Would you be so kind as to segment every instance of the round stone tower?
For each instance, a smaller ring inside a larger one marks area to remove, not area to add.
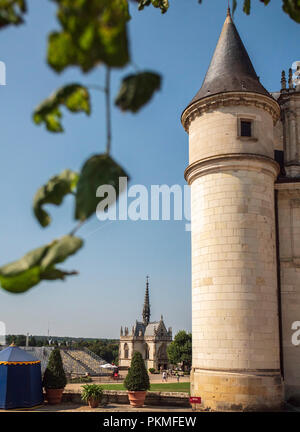
[[[191,187],[192,267],[192,317],[193,357],[191,394],[202,398],[202,408],[214,410],[254,410],[279,408],[283,399],[280,359],[275,228],[274,185],[280,166],[274,161],[273,128],[280,115],[279,105],[261,84],[228,10],[227,17],[210,66],[200,90],[182,115],[182,123],[189,136],[189,165],[185,172],[185,178]]]

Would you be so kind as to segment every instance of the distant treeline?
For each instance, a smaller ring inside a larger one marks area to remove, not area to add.
[[[33,336],[28,336],[28,345],[33,347],[50,346],[56,346],[76,348],[86,348],[93,352],[103,359],[109,363],[113,363],[118,364],[119,341],[112,339],[99,339],[81,338],[59,337]],[[9,345],[14,342],[18,346],[26,346],[26,335],[6,335],[6,343]]]

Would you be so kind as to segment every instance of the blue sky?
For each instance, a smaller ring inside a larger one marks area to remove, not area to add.
[[[80,275],[65,282],[42,283],[24,295],[13,295],[0,290],[0,320],[5,322],[8,333],[46,334],[49,322],[51,335],[86,337],[118,337],[120,325],[130,326],[141,317],[146,275],[150,274],[150,292],[152,319],[156,320],[163,314],[167,326],[172,326],[174,333],[181,329],[191,330],[190,233],[185,232],[185,221],[155,222],[117,222],[104,224],[93,218],[78,234],[86,240],[84,249],[65,263],[64,268],[80,270]],[[83,114],[74,115],[64,112],[65,133],[60,135],[51,134],[31,122],[31,114],[35,106],[59,86],[72,82],[103,85],[104,73],[102,67],[84,76],[77,68],[70,68],[58,76],[47,65],[45,60],[48,32],[57,28],[54,5],[49,0],[29,0],[29,12],[24,26],[0,31],[0,59],[7,64],[7,87],[0,87],[1,161],[0,266],[13,261],[32,249],[70,232],[74,224],[72,198],[67,198],[63,206],[49,209],[53,218],[53,224],[47,229],[41,229],[33,216],[31,204],[36,190],[52,176],[67,168],[78,170],[88,157],[105,150],[105,116],[103,94],[93,91],[92,100],[93,111],[90,119]],[[180,123],[180,114],[200,87],[218,39],[226,14],[226,0],[207,0],[200,6],[196,0],[171,0],[170,11],[164,15],[152,7],[140,12],[131,4],[130,40],[133,61],[141,69],[155,70],[163,75],[163,88],[146,107],[136,115],[125,114],[113,109],[113,132],[112,155],[130,174],[132,184],[176,184],[185,185],[183,173],[188,163],[188,138]],[[299,60],[299,26],[281,11],[280,0],[275,0],[267,8],[255,0],[250,17],[242,13],[240,4],[235,17],[236,24],[262,83],[270,91],[279,90],[281,69],[288,69],[295,60]],[[113,95],[117,93],[121,77],[133,71],[132,67],[112,73]]]

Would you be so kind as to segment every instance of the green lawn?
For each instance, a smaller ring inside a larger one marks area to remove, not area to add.
[[[151,384],[151,386],[150,391],[169,392],[184,392],[189,393],[190,389],[190,383],[188,382],[184,382],[182,383],[163,383]],[[123,385],[124,384],[101,384],[101,387],[105,390],[126,390]]]

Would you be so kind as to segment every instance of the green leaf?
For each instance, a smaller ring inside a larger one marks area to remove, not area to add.
[[[237,0],[233,0],[232,3],[232,16],[234,16],[237,6]]]
[[[46,245],[33,250],[28,253],[21,259],[15,262],[8,264],[5,266],[0,268],[0,276],[7,277],[12,277],[17,276],[39,265],[39,264],[48,251],[50,246]]]
[[[76,253],[83,245],[83,241],[79,238],[72,236],[68,235],[63,237],[58,241],[54,241],[44,257],[40,263],[41,269],[44,271],[50,267],[52,268],[56,264],[64,262],[68,257]]]
[[[147,103],[150,101],[155,91],[159,90],[161,85],[161,76],[155,73],[151,72],[142,72],[134,75],[130,75],[124,78],[118,95],[114,103],[123,111],[131,111],[134,113],[136,112]]]
[[[119,177],[128,177],[126,173],[111,157],[106,154],[101,154],[99,155],[95,155],[88,159],[83,166],[77,186],[75,219],[83,221],[87,219],[93,214],[96,213],[96,208],[101,199],[96,197],[96,192],[99,186],[104,185],[112,185],[116,191],[116,196],[119,196]]]
[[[90,96],[89,92],[86,87],[79,84],[71,84],[62,87],[57,90],[48,98],[43,101],[35,110],[33,114],[33,119],[36,124],[44,123],[48,131],[53,132],[63,132],[63,128],[60,121],[62,114],[59,107],[63,105],[73,113],[84,112],[89,115],[91,111]]]
[[[243,11],[248,15],[250,14],[251,4],[251,0],[244,0],[244,2]]]
[[[83,72],[87,72],[94,68],[98,64],[103,63],[111,67],[123,67],[129,62],[129,52],[127,34],[127,23],[130,18],[127,0],[52,0],[57,3],[58,7],[57,17],[62,28],[61,32],[54,32],[50,34],[48,46],[48,63],[56,72],[60,72],[69,66],[79,66]]]
[[[51,218],[47,212],[43,208],[44,204],[49,204],[60,205],[66,195],[72,193],[76,187],[78,181],[79,175],[71,170],[64,170],[61,174],[53,177],[44,185],[38,190],[34,198],[33,207],[35,215],[41,226],[45,227],[49,225],[51,221]]]
[[[40,282],[40,271],[39,267],[33,267],[17,275],[8,277],[9,276],[3,276],[0,272],[0,283],[3,289],[12,293],[22,293],[27,291],[31,288],[36,285]]]
[[[145,6],[148,6],[152,4],[155,8],[160,8],[162,13],[166,13],[169,7],[169,1],[167,0],[138,0],[139,6],[139,10],[143,10]]]
[[[299,23],[300,23],[300,0],[283,0],[283,10],[295,21]]]
[[[0,29],[5,27],[9,25],[19,25],[24,23],[23,16],[27,11],[27,6],[25,0],[0,0]]]
[[[83,245],[83,241],[73,236],[67,235],[45,246],[40,247],[28,253],[21,259],[0,268],[0,284],[4,290],[14,293],[22,293],[27,291],[34,286],[35,286],[43,280],[55,280],[59,279],[64,280],[66,276],[77,274],[77,272],[67,272],[56,268],[56,264],[63,262],[70,256],[76,253]]]
[[[79,273],[75,271],[68,272],[64,271],[54,268],[49,268],[41,273],[41,278],[44,280],[65,280],[66,277],[72,275],[76,275]]]

